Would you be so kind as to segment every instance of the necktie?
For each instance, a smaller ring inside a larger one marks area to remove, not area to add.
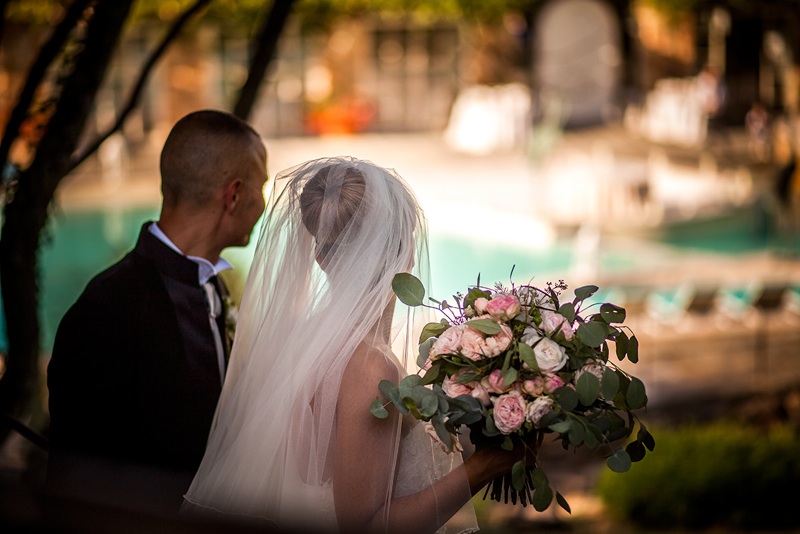
[[[217,319],[222,312],[222,303],[212,279],[203,284],[207,299],[209,314],[209,321],[214,339],[217,356],[217,360],[221,382],[223,381],[225,373],[225,357],[222,339],[218,324]]]

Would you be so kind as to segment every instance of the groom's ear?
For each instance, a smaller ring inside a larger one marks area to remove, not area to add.
[[[226,185],[224,189],[223,197],[226,211],[233,211],[241,200],[243,188],[243,180],[238,178],[233,180]]]

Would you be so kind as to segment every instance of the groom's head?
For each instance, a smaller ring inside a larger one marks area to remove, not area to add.
[[[173,127],[162,150],[160,164],[163,201],[162,218],[178,223],[191,218],[195,226],[199,221],[209,226],[219,247],[246,245],[253,227],[264,208],[263,187],[266,180],[266,149],[257,132],[245,122],[228,113],[212,110],[202,110],[185,115]]]

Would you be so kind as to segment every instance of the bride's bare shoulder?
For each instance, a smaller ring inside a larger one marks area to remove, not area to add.
[[[345,373],[345,378],[350,377],[365,382],[379,382],[384,379],[396,382],[400,379],[400,370],[397,362],[392,354],[374,346],[362,343],[356,349],[348,363]]]

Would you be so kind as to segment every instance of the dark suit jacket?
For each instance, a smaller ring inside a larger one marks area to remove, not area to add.
[[[50,487],[79,498],[103,501],[122,506],[145,506],[176,511],[203,455],[221,385],[213,336],[209,323],[206,296],[198,281],[198,265],[177,253],[153,236],[145,223],[134,250],[117,263],[93,279],[59,324],[48,372],[51,449],[48,470]],[[224,317],[220,317],[221,332],[224,336]]]

